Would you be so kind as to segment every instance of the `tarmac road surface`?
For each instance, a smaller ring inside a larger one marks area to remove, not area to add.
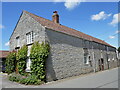
[[[115,69],[106,70],[101,72],[93,73],[90,74],[77,76],[69,78],[56,81],[46,83],[46,84],[34,86],[35,85],[27,85],[17,84],[19,83],[9,81],[6,74],[2,74],[1,72],[0,77],[1,80],[2,78],[2,82],[0,82],[1,87],[4,88],[118,88],[118,81],[120,82],[120,77],[119,77],[118,76],[118,68],[113,68]],[[117,79],[119,78],[119,79],[119,80]],[[120,68],[119,69],[120,71]]]

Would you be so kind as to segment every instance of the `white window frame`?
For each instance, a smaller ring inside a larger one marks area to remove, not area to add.
[[[114,61],[115,59],[113,56],[112,60]]]
[[[26,72],[30,72],[32,70],[30,69],[31,63],[31,59],[28,57],[26,61]]]
[[[101,58],[103,58],[103,54],[101,49]]]
[[[18,37],[20,36],[16,37],[16,47],[20,47],[20,37]]]
[[[108,58],[108,62],[110,62],[111,61],[110,56],[110,54],[107,54]]]
[[[87,51],[86,53],[85,50],[84,50],[84,64],[88,65],[89,63],[89,56],[90,56]],[[86,49],[87,49],[88,52],[88,49],[87,48],[83,48]]]
[[[31,46],[28,46],[28,54],[27,55],[28,57],[26,61],[26,72],[31,72],[30,65],[31,67],[31,63],[30,54]]]
[[[33,43],[33,31],[30,32],[26,34],[27,44],[29,44]]]
[[[111,60],[109,57],[108,59],[109,63]]]

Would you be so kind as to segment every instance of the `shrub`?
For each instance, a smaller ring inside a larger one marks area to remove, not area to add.
[[[16,74],[14,73],[9,75],[9,79],[10,81],[19,82],[21,78],[21,75],[20,74]]]
[[[23,75],[12,73],[14,74],[10,74],[9,77],[10,82],[11,81],[18,82],[22,84],[29,85],[39,85],[44,83],[44,82],[38,79],[37,79],[36,75],[29,75],[28,77],[22,76]]]
[[[15,54],[17,62],[17,65],[19,74],[14,74],[16,73],[10,74],[9,79],[11,81],[13,81],[28,85],[38,85],[44,83],[45,77],[45,61],[47,57],[49,54],[49,44],[45,44],[45,43],[40,44],[37,42],[33,44],[31,48],[30,58],[32,63],[31,64],[31,73],[25,73],[26,65],[27,54],[28,49],[27,46],[24,45],[17,53],[18,54]],[[14,64],[10,64],[12,67],[13,65],[16,66]],[[12,72],[15,70],[15,66],[14,69]]]
[[[21,47],[21,48],[17,53],[16,57],[17,61],[17,65],[19,74],[24,75],[26,67],[26,65],[27,53],[28,49],[27,46],[23,45],[25,46]]]
[[[42,80],[37,79],[36,75],[31,75],[26,78],[20,80],[20,83],[28,85],[39,85],[43,83],[43,82],[40,81]]]
[[[49,44],[44,44],[46,43],[39,44],[39,42],[35,42],[31,48],[31,50],[30,57],[32,62],[31,67],[31,74],[36,75],[38,79],[43,80],[41,81],[45,80],[45,60],[49,54]]]
[[[6,69],[5,69],[8,74],[9,74],[15,71],[16,61],[15,63],[16,59],[16,53],[14,52],[12,52],[7,56],[5,64],[6,65]]]

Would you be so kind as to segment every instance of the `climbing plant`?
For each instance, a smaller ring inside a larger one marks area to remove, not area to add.
[[[30,56],[32,64],[31,65],[31,73],[32,75],[36,75],[38,79],[42,80],[43,82],[45,79],[45,61],[47,57],[49,54],[49,44],[46,44],[42,42],[42,44],[39,44],[39,42],[36,42],[32,45],[31,50]]]
[[[5,64],[6,65],[6,69],[5,69],[8,74],[9,74],[15,71],[15,67],[16,61],[15,63],[16,59],[16,53],[14,52],[12,52],[7,56]]]
[[[17,62],[17,66],[19,74],[24,75],[26,67],[26,65],[27,53],[28,49],[27,46],[23,45],[25,46],[21,47],[22,48],[18,50],[16,57]]]

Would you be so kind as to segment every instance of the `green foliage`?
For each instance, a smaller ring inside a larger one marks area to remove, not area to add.
[[[9,79],[10,81],[19,82],[21,78],[21,75],[20,74],[16,74],[14,73],[9,75]]]
[[[16,57],[17,61],[18,72],[22,75],[24,75],[26,67],[26,65],[27,53],[28,49],[27,46],[24,45],[17,53]]]
[[[35,42],[31,48],[31,50],[30,57],[32,62],[31,67],[31,73],[25,73],[26,65],[27,54],[28,49],[27,46],[24,45],[17,53],[18,54],[13,54],[13,53],[9,56],[6,64],[7,66],[11,66],[12,68],[12,70],[11,69],[10,67],[10,70],[6,70],[8,71],[12,71],[11,72],[9,72],[12,73],[14,70],[15,72],[15,60],[17,60],[17,66],[19,74],[14,74],[16,73],[11,74],[10,74],[9,78],[10,81],[13,81],[28,85],[38,85],[44,83],[43,81],[45,80],[45,61],[47,57],[49,54],[49,44],[44,44],[46,43],[39,44],[37,41],[36,44]],[[10,58],[11,62],[9,60]],[[11,64],[8,64],[9,63]]]
[[[118,51],[120,54],[120,48],[119,46]]]
[[[10,81],[17,82],[22,84],[31,85],[39,85],[43,83],[45,82],[40,81],[42,80],[37,79],[36,75],[29,75],[28,77],[22,76],[23,75],[13,73],[13,74],[10,75],[9,78]]]
[[[49,44],[45,44],[45,43],[40,44],[37,42],[35,42],[31,48],[31,50],[30,57],[32,62],[31,67],[31,73],[32,75],[36,75],[38,79],[43,80],[41,81],[45,80],[45,61],[49,53]]]
[[[9,74],[15,71],[15,67],[16,63],[15,60],[16,62],[16,53],[14,52],[12,52],[7,56],[5,64],[6,66],[6,72]]]
[[[38,85],[43,83],[41,80],[37,79],[36,75],[31,75],[28,77],[20,80],[20,83],[28,85]]]

